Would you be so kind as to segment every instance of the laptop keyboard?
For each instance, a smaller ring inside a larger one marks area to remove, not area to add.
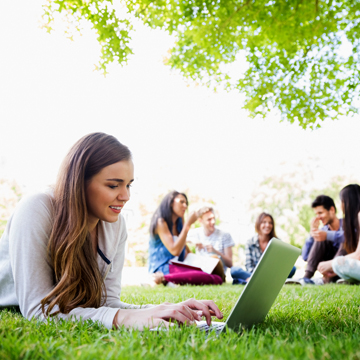
[[[197,326],[201,331],[205,331],[207,333],[208,333],[215,330],[216,334],[219,334],[225,325],[225,323],[221,322],[212,322],[211,326],[207,325],[206,321],[198,321],[200,322],[196,322],[197,324]]]
[[[223,322],[212,322],[212,323],[209,327],[206,322],[207,321],[196,321],[197,329],[198,327],[201,331],[205,331],[206,333],[207,334],[213,331],[217,332],[216,333],[216,335],[219,335],[225,325],[225,323]],[[168,331],[168,329],[167,328],[163,326],[158,326],[160,327],[152,328],[151,327],[150,331],[158,331],[156,332],[163,331]]]

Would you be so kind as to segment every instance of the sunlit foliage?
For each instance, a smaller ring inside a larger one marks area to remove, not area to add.
[[[120,15],[114,10],[112,1],[90,0],[49,0],[49,4],[44,8],[49,30],[55,11],[72,15],[75,22],[84,19],[90,21],[97,34],[102,50],[99,68],[106,72],[106,66],[111,62],[126,63],[132,51],[129,44],[132,30],[131,19],[136,17],[152,28],[161,28],[177,38],[175,46],[171,49],[167,64],[182,73],[185,77],[214,87],[222,86],[228,89],[236,89],[245,94],[245,107],[252,117],[258,115],[265,117],[270,110],[277,109],[284,120],[297,123],[304,128],[318,127],[325,118],[337,119],[343,114],[352,114],[358,111],[359,80],[360,28],[360,2],[355,0],[342,1],[262,0],[119,0],[126,11]],[[234,62],[241,54],[247,58],[239,77],[229,76],[224,65]]]

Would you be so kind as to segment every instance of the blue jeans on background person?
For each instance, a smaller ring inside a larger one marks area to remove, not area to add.
[[[296,271],[296,267],[294,265],[289,275],[288,274],[288,278],[292,278],[294,275]]]
[[[245,284],[247,283],[246,279],[250,277],[251,277],[252,273],[249,272],[244,270],[240,267],[232,267],[231,270],[231,275],[233,279],[233,285],[238,284]],[[295,273],[296,269],[295,265],[288,276],[288,278],[292,278]]]
[[[233,279],[240,279],[245,280],[251,276],[251,273],[244,270],[240,267],[233,266],[231,269],[231,275]]]

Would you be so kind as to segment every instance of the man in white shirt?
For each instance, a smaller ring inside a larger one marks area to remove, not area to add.
[[[217,255],[222,261],[225,274],[227,267],[231,268],[233,264],[232,261],[232,248],[235,244],[230,234],[215,227],[215,218],[214,209],[209,206],[199,209],[199,221],[202,226],[200,228],[189,230],[187,241],[195,243],[197,251],[201,253],[206,253],[210,255]]]

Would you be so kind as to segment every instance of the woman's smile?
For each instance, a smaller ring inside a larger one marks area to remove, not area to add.
[[[86,188],[86,197],[88,210],[89,226],[94,227],[100,219],[107,222],[116,222],[118,217],[127,201],[130,199],[130,188],[134,178],[134,169],[132,161],[128,160],[129,161],[121,161],[105,167],[91,179]]]
[[[121,206],[109,206],[111,210],[115,212],[116,213],[120,213],[123,207],[123,205]]]

